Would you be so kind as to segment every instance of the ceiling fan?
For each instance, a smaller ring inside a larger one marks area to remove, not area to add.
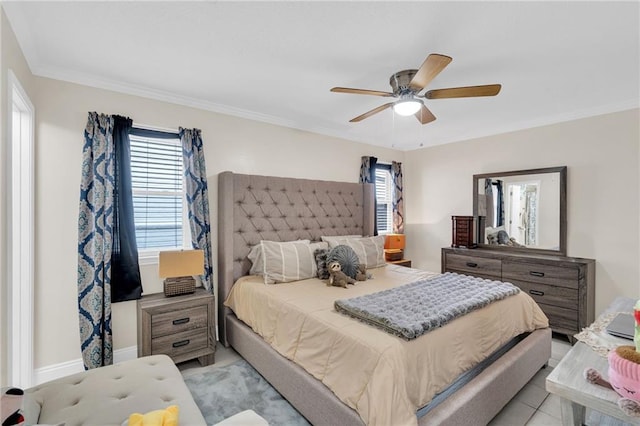
[[[384,104],[350,120],[350,122],[358,122],[388,108],[392,107],[397,114],[406,116],[413,115],[424,125],[437,119],[424,104],[423,99],[436,99],[466,97],[495,96],[500,92],[501,85],[497,84],[429,90],[422,95],[418,94],[452,61],[451,57],[439,54],[430,54],[425,60],[419,69],[410,69],[397,72],[390,77],[390,82],[393,92],[387,92],[372,90],[337,87],[330,88],[331,92],[371,95],[397,98],[396,101]]]

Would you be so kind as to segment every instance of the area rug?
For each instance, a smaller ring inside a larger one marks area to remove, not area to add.
[[[245,360],[241,359],[225,366],[219,367],[214,366],[201,372],[186,374],[184,379],[208,425],[214,424],[242,411],[251,409],[264,418],[273,426],[278,425],[309,425],[305,418],[296,410],[254,369]]]

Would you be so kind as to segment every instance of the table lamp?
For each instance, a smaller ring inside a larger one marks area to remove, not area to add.
[[[194,275],[202,275],[204,272],[204,254],[203,250],[179,250],[177,251],[163,251],[159,252],[159,276],[164,279],[164,293],[166,297],[181,295],[195,292],[195,282]]]
[[[385,237],[384,251],[385,253],[385,260],[390,261],[402,260],[403,259],[405,244],[405,234],[387,234]]]

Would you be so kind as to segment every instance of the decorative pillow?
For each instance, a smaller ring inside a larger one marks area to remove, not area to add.
[[[329,250],[326,257],[326,264],[336,261],[340,263],[342,272],[343,272],[348,276],[355,279],[356,275],[359,271],[359,267],[360,263],[359,258],[354,249],[347,245],[339,245]]]
[[[330,276],[327,263],[327,255],[329,251],[328,249],[316,249],[314,252],[314,257],[316,261],[317,273],[317,278],[324,280],[329,278]]]
[[[314,255],[314,250],[325,247],[323,243],[317,243],[311,244],[304,242],[290,242],[286,243],[267,241],[261,241],[264,256],[263,271],[264,280],[265,284],[270,284],[296,281],[315,277],[317,272],[316,262]]]
[[[145,414],[135,413],[130,415],[128,421],[128,426],[178,426],[178,419],[179,409],[177,405],[173,405],[164,409],[152,411]]]
[[[247,257],[252,263],[249,273],[252,275],[264,275],[264,260],[263,248],[261,244],[258,244],[252,247]],[[309,244],[311,240],[297,240],[295,241],[281,242],[281,244],[296,243],[304,243]]]
[[[365,266],[366,269],[384,266],[386,265],[384,250],[385,235],[378,235],[380,236],[349,239],[343,244],[352,247],[359,259],[360,264]]]

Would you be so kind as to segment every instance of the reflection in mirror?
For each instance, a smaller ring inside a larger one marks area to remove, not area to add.
[[[564,253],[564,245],[565,231],[562,227],[567,213],[563,211],[564,206],[566,167],[510,172],[493,173],[474,176],[474,205],[478,226],[478,243],[493,248],[534,249]]]

